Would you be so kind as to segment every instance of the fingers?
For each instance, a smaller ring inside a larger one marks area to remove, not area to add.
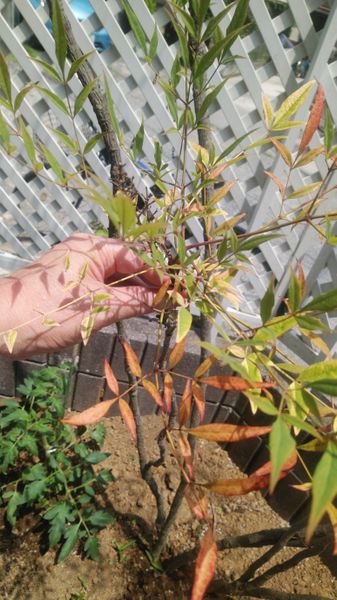
[[[103,304],[110,306],[108,311],[99,313],[95,315],[95,330],[120,320],[126,319],[143,315],[152,312],[152,306],[157,290],[148,288],[144,286],[131,286],[110,288],[106,286],[100,290],[110,294],[110,299],[105,300]]]

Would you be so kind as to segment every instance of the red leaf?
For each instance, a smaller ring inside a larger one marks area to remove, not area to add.
[[[199,381],[217,389],[226,390],[230,390],[243,391],[248,390],[254,388],[263,389],[275,387],[275,384],[271,382],[260,382],[248,381],[238,376],[208,376],[210,377],[200,378]]]
[[[107,382],[107,384],[111,391],[117,396],[120,394],[118,381],[117,380],[115,376],[109,363],[107,358],[105,358],[104,361],[104,371]]]
[[[263,475],[259,476],[254,474],[246,478],[230,479],[220,479],[204,484],[205,487],[212,492],[227,496],[231,496],[244,495],[254,491],[268,487],[270,478],[269,475]]]
[[[122,398],[120,398],[119,401],[119,407],[121,415],[125,424],[129,430],[130,434],[134,442],[137,438],[136,431],[136,426],[133,414],[131,409],[128,403]]]
[[[317,129],[321,120],[324,108],[324,102],[325,96],[323,88],[321,84],[319,84],[313,104],[311,110],[310,115],[302,136],[298,151],[298,156],[302,153],[308,145]]]
[[[164,410],[164,405],[159,391],[155,385],[155,384],[148,380],[144,379],[143,378],[142,384],[143,386],[150,394],[159,407]]]
[[[290,470],[296,465],[298,458],[297,452],[294,452],[287,462],[283,465],[282,469],[282,473],[285,473]],[[272,465],[271,461],[268,461],[254,472],[253,474],[259,476],[265,475],[269,475],[271,472]]]
[[[193,484],[188,484],[185,490],[185,498],[192,512],[198,520],[203,521],[209,521],[208,508],[208,496],[204,494],[200,496],[200,487],[196,488]]]
[[[205,413],[205,400],[203,392],[200,386],[195,382],[193,382],[192,385],[192,390],[193,398],[196,404],[200,417],[200,422],[202,423],[204,419]]]
[[[171,369],[175,367],[182,358],[185,352],[186,338],[185,336],[180,342],[176,343],[172,350],[170,354],[168,364],[169,362],[169,368]]]
[[[188,419],[190,415],[191,410],[192,394],[192,379],[187,379],[186,383],[180,404],[179,409],[179,426],[181,427],[185,424]]]
[[[192,589],[191,600],[202,600],[202,599],[207,588],[214,576],[216,565],[217,553],[217,549],[211,528],[209,528],[202,540],[196,563],[194,580]]]
[[[164,383],[163,398],[166,411],[169,414],[171,411],[171,407],[173,391],[173,381],[172,377],[169,373],[165,373],[164,379]]]
[[[246,439],[258,437],[267,434],[272,430],[271,426],[241,426],[233,424],[212,423],[214,424],[202,425],[194,428],[188,429],[188,433],[206,440],[221,442],[237,442]]]
[[[191,448],[186,436],[185,436],[181,433],[180,432],[179,439],[179,443],[182,455],[184,459],[187,470],[188,473],[190,478],[193,478],[193,462]]]
[[[100,402],[80,413],[76,413],[62,419],[60,419],[60,422],[76,426],[83,426],[93,424],[99,421],[103,417],[105,416],[109,409],[117,400],[117,398],[113,399]]]
[[[142,373],[141,367],[137,357],[134,351],[128,342],[121,336],[119,339],[124,351],[127,364],[132,374],[136,377],[141,377]]]

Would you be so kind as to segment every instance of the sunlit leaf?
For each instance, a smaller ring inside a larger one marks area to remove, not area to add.
[[[254,491],[268,487],[270,476],[268,475],[256,475],[254,474],[246,478],[228,479],[219,479],[209,482],[203,485],[211,492],[226,496],[233,496],[244,495]]]
[[[312,501],[307,530],[306,535],[306,542],[309,543],[315,529],[323,516],[325,512],[337,493],[337,447],[335,441],[329,441],[326,450],[322,456],[315,470],[312,482]]]
[[[264,117],[265,124],[268,130],[272,127],[271,126],[273,118],[273,111],[272,106],[269,99],[267,95],[263,94],[262,95],[262,101]]]
[[[294,167],[302,167],[312,162],[322,153],[324,149],[324,145],[320,145],[320,146],[311,150],[307,152],[295,162]]]
[[[84,426],[94,424],[102,419],[108,412],[110,408],[113,404],[117,402],[118,398],[114,398],[100,402],[79,413],[75,413],[60,420],[60,422],[75,426]]]
[[[199,381],[217,389],[226,390],[233,390],[242,391],[256,388],[257,389],[264,389],[276,387],[274,382],[268,382],[248,381],[240,377],[236,376],[207,376],[209,377],[200,378]]]
[[[164,377],[164,381],[163,398],[165,408],[167,413],[170,414],[171,410],[172,399],[173,393],[173,379],[171,375],[167,372]]]
[[[243,426],[226,423],[214,423],[206,425],[201,425],[197,427],[188,429],[188,433],[197,437],[211,441],[224,442],[238,442],[242,440],[259,437],[268,433],[272,430],[271,426]]]
[[[316,182],[304,186],[298,189],[293,192],[288,196],[287,195],[287,199],[292,199],[304,197],[310,194],[315,191],[321,186],[321,182]]]
[[[200,423],[202,423],[204,419],[205,415],[205,398],[201,387],[194,381],[193,380],[192,386],[192,390],[193,398],[198,410],[200,418]]]
[[[217,554],[217,549],[211,528],[209,527],[201,542],[200,549],[197,558],[191,596],[191,600],[202,600],[205,592],[215,573]]]
[[[123,398],[119,398],[118,403],[120,412],[124,422],[128,429],[134,442],[135,441],[137,440],[136,427],[135,421],[134,418],[133,413],[129,405]]]
[[[327,512],[332,526],[334,537],[334,545],[332,554],[335,556],[337,555],[337,509],[331,502],[327,507]]]
[[[323,312],[329,312],[337,309],[337,289],[333,289],[329,291],[322,294],[315,298],[303,307],[303,311],[311,310]]]
[[[187,378],[186,382],[181,401],[179,407],[178,416],[179,426],[182,427],[186,423],[190,416],[191,411],[192,393],[192,380]]]
[[[281,142],[278,139],[274,138],[270,138],[271,143],[274,145],[280,154],[287,166],[290,167],[292,166],[292,157],[291,153],[287,147]]]
[[[299,108],[304,102],[315,83],[315,81],[313,80],[304,84],[298,89],[285,99],[281,106],[275,114],[273,122],[273,126],[281,122],[288,120]]]
[[[167,293],[167,291],[171,284],[171,281],[168,279],[163,282],[155,297],[153,302],[153,306],[158,306],[164,299]]]
[[[277,187],[282,197],[284,195],[285,191],[285,187],[284,185],[274,173],[267,171],[265,171],[265,174],[269,177],[270,177]]]
[[[200,493],[200,487],[196,488],[193,484],[188,484],[185,490],[185,498],[192,512],[198,520],[203,521],[209,521],[208,510],[208,495]]]
[[[154,383],[146,379],[143,379],[142,382],[143,387],[147,390],[154,400],[158,406],[162,409],[164,409],[164,406],[162,398],[160,392]]]
[[[270,452],[272,467],[269,488],[270,493],[272,493],[278,480],[280,474],[285,464],[293,454],[296,448],[296,443],[291,434],[289,428],[280,416],[273,424],[269,439]]]
[[[89,315],[83,318],[81,322],[80,331],[82,339],[84,346],[88,343],[94,324],[94,318],[90,313]]]
[[[169,369],[173,369],[180,361],[183,357],[185,352],[186,340],[185,336],[180,342],[175,344],[170,354],[168,363]]]
[[[303,369],[301,373],[298,378],[299,381],[312,382],[324,379],[335,379],[337,372],[337,359],[332,359],[319,362],[315,363]]]
[[[111,391],[117,396],[120,394],[118,381],[117,380],[114,374],[111,366],[107,358],[104,358],[104,372],[107,382],[107,384]]]
[[[195,371],[194,376],[194,378],[199,378],[206,374],[217,359],[216,358],[213,354],[211,354],[199,365]]]
[[[7,348],[10,354],[13,352],[14,345],[17,337],[17,330],[13,329],[12,329],[5,333],[4,336],[4,341]]]
[[[191,478],[193,478],[193,464],[191,448],[187,438],[184,434],[180,432],[178,440],[180,448],[181,453],[189,476]]]
[[[184,307],[180,307],[178,310],[177,326],[177,330],[176,343],[178,344],[186,336],[190,329],[192,324],[192,316],[190,312]]]
[[[136,355],[134,351],[128,342],[123,337],[119,337],[119,340],[123,348],[127,364],[132,374],[136,377],[141,377],[142,371],[140,364]]]

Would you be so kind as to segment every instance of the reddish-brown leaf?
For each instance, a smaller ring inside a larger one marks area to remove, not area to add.
[[[192,592],[191,596],[191,600],[202,600],[202,599],[209,584],[212,580],[215,572],[217,555],[217,549],[211,528],[210,527],[202,539],[196,563]]]
[[[253,388],[264,389],[271,388],[275,387],[275,384],[271,382],[260,382],[248,381],[238,376],[211,376],[203,378],[199,378],[199,381],[210,386],[218,389],[227,390],[245,391]]]
[[[171,407],[173,391],[173,379],[170,373],[165,373],[164,380],[164,386],[163,395],[164,405],[167,413],[169,414],[171,411]]]
[[[192,512],[198,520],[203,521],[209,521],[208,508],[208,496],[202,493],[200,487],[196,488],[193,484],[188,484],[185,490],[185,498]]]
[[[297,452],[294,452],[290,458],[286,462],[283,466],[282,469],[282,473],[285,473],[290,470],[296,465],[298,458]],[[265,475],[269,475],[270,474],[272,469],[272,464],[270,460],[256,470],[253,474],[259,476]]]
[[[180,361],[185,353],[186,337],[184,337],[180,342],[176,343],[171,352],[169,358],[169,368],[171,369],[175,367]]]
[[[254,438],[268,433],[272,430],[271,426],[243,426],[226,423],[225,424],[219,423],[213,423],[206,425],[201,425],[197,427],[188,429],[188,433],[206,440],[221,442],[237,442],[246,439]]]
[[[200,417],[200,423],[202,423],[204,419],[205,413],[205,400],[203,392],[199,384],[194,381],[193,380],[192,386],[192,390],[193,398],[197,407]]]
[[[107,358],[105,358],[104,361],[104,371],[108,386],[113,393],[117,396],[120,394],[118,381],[117,380],[115,376],[109,363]]]
[[[212,492],[227,496],[231,496],[244,495],[256,490],[259,490],[268,487],[270,478],[269,475],[264,475],[258,476],[254,474],[246,478],[230,479],[220,479],[204,484],[205,487]]]
[[[265,174],[270,177],[275,184],[279,190],[282,196],[284,196],[283,195],[285,191],[285,187],[276,175],[271,172],[267,171],[265,171]]]
[[[324,108],[324,102],[325,96],[323,88],[321,84],[319,84],[311,110],[310,115],[302,136],[298,151],[298,156],[303,152],[310,142],[314,134],[318,128],[321,120]]]
[[[182,455],[185,462],[185,464],[188,474],[190,478],[193,478],[193,462],[191,449],[190,445],[186,436],[181,433],[180,432],[179,439],[179,444],[181,452]]]
[[[60,419],[60,422],[76,426],[81,426],[90,425],[95,423],[105,416],[109,409],[118,399],[117,398],[100,402],[80,413],[76,413],[62,419]]]
[[[130,434],[134,442],[137,438],[136,431],[136,426],[133,414],[131,409],[128,403],[122,398],[120,398],[119,401],[119,407],[121,415],[125,424],[129,430]]]
[[[132,374],[136,377],[141,377],[142,373],[141,367],[137,357],[134,351],[128,342],[121,336],[119,339],[124,351],[127,364]]]
[[[216,360],[216,358],[214,355],[210,355],[199,365],[194,374],[194,377],[197,378],[201,377],[206,373],[208,372],[210,368]]]
[[[270,137],[270,141],[277,149],[287,166],[290,167],[292,166],[292,157],[291,153],[287,147],[281,142],[278,139]]]
[[[306,295],[306,280],[301,261],[297,260],[297,275],[300,287],[301,295],[303,299]]]
[[[159,391],[154,383],[146,379],[143,379],[142,384],[144,387],[149,393],[157,404],[161,409],[164,409],[164,405]]]
[[[154,307],[158,306],[164,299],[167,293],[168,289],[172,283],[170,279],[164,281],[157,293],[154,299],[153,304]]]
[[[179,420],[179,426],[182,427],[187,421],[190,415],[191,410],[192,394],[192,379],[187,379],[186,383],[180,404],[178,416]]]

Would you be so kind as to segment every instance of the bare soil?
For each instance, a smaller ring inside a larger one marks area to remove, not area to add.
[[[154,570],[143,552],[134,541],[136,535],[141,535],[145,541],[153,526],[155,516],[154,501],[146,486],[138,476],[136,450],[120,418],[106,419],[107,433],[105,450],[112,453],[103,466],[110,466],[116,479],[109,487],[102,503],[115,517],[115,521],[101,533],[101,557],[98,563],[83,558],[74,551],[64,563],[54,565],[55,553],[51,550],[41,556],[38,533],[34,532],[34,522],[29,519],[22,519],[15,533],[9,537],[4,528],[0,529],[0,600],[187,600],[190,596],[194,565],[190,564],[170,575]],[[228,498],[213,495],[212,502],[217,539],[286,525],[285,521],[272,511],[260,493],[251,493],[244,497]],[[331,600],[337,600],[337,560],[331,560],[330,570],[318,555],[304,560],[297,566],[272,578],[265,586],[285,592],[325,596]],[[196,477],[200,481],[215,477],[238,477],[242,474],[218,445],[207,442],[199,445],[196,458]],[[202,528],[192,515],[185,502],[180,511],[179,518],[172,531],[164,558],[168,558],[196,545],[202,533]],[[265,549],[229,549],[218,554],[217,576],[233,582]],[[180,475],[173,456],[168,455],[165,467],[158,468],[158,478],[164,485],[168,506],[172,499]],[[145,418],[147,444],[155,456],[154,439],[160,428],[160,417],[153,416]],[[299,550],[287,548],[278,553],[274,563],[287,560]],[[129,544],[123,552],[116,551],[122,544]]]

